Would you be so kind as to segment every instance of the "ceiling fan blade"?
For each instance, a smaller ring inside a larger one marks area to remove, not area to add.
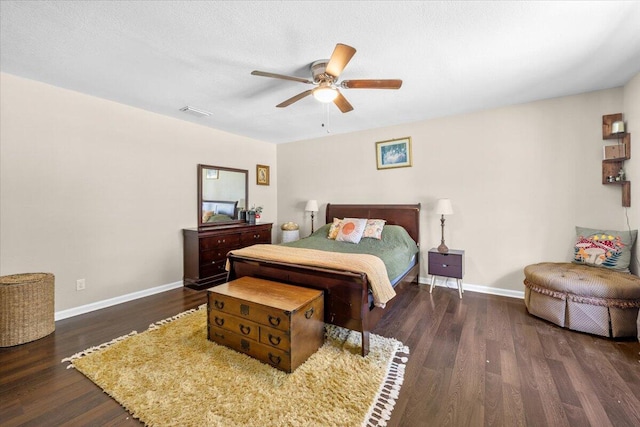
[[[311,94],[313,90],[308,90],[303,92],[284,101],[276,106],[277,107],[281,108],[286,107],[298,101]]]
[[[326,67],[326,73],[331,75],[337,78],[341,73],[356,52],[356,49],[350,46],[343,44],[338,43],[335,48]]]
[[[266,77],[275,78],[294,81],[300,82],[302,83],[313,84],[313,82],[307,79],[292,76],[288,76],[279,74],[255,70],[251,72],[251,75],[261,76]]]
[[[342,113],[346,113],[353,110],[353,107],[347,100],[339,91],[337,96],[333,101],[336,106],[340,109]]]
[[[341,82],[340,85],[341,87],[351,89],[399,89],[402,85],[402,80],[395,79],[379,80],[372,80],[361,79],[357,80],[346,80]]]

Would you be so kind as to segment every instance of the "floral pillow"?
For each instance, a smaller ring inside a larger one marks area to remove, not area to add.
[[[327,238],[335,240],[338,234],[340,226],[341,225],[343,220],[342,219],[334,218],[329,230]]]
[[[382,231],[385,224],[387,220],[375,219],[367,219],[365,229],[362,237],[378,239],[379,241],[382,237]]]
[[[576,227],[576,242],[574,246],[574,263],[592,265],[592,266],[608,268],[616,271],[629,272],[629,266],[631,258],[631,250],[636,239],[638,230],[624,231],[604,230]]]
[[[345,218],[342,222],[341,226],[339,227],[339,231],[335,240],[344,242],[355,243],[355,244],[359,243],[363,235],[366,225],[367,221],[366,219],[350,218]]]

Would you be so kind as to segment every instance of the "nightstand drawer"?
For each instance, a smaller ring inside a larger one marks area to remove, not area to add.
[[[464,275],[464,251],[452,250],[447,253],[440,253],[432,249],[428,254],[428,273],[433,276],[441,276],[462,279]]]
[[[429,264],[433,263],[438,264],[444,264],[454,266],[460,266],[463,264],[462,260],[462,256],[454,253],[449,254],[439,253],[435,253],[429,252]]]
[[[429,263],[429,274],[431,275],[447,277],[456,278],[463,278],[462,266],[460,265],[436,264],[434,263]]]

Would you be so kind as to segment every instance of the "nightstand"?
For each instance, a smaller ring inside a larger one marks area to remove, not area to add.
[[[433,248],[428,251],[428,274],[431,275],[431,280],[430,293],[432,292],[436,276],[456,279],[458,288],[459,296],[461,299],[463,292],[462,279],[464,275],[464,250],[450,250],[446,253],[441,253],[435,248]]]

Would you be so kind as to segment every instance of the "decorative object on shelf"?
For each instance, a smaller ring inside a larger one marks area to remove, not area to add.
[[[623,134],[625,131],[625,125],[623,121],[619,120],[620,121],[615,121],[611,126],[611,134]]]
[[[403,138],[395,139],[384,141],[376,142],[376,148],[377,170],[404,167],[412,167],[411,137],[405,137]]]
[[[445,243],[444,236],[444,232],[445,220],[444,215],[452,215],[453,213],[452,205],[450,199],[446,198],[442,199],[439,199],[436,206],[435,212],[441,215],[441,244],[437,247],[438,252],[443,253],[447,253],[449,250]]]
[[[258,164],[256,168],[257,185],[267,185],[267,187],[270,183],[270,167],[266,165],[262,165]]]
[[[621,186],[623,207],[630,207],[631,190],[630,189],[630,181],[626,181],[626,175],[624,169],[624,161],[631,158],[631,135],[625,131],[626,127],[622,113],[603,115],[602,120],[602,137],[604,140],[617,139],[618,143],[614,145],[606,145],[603,147],[604,153],[604,157],[602,161],[602,184],[608,185],[611,184]]]
[[[317,200],[309,200],[306,205],[305,207],[305,211],[310,212],[311,212],[311,234],[313,234],[314,230],[314,221],[315,213],[318,212],[318,205]]]

